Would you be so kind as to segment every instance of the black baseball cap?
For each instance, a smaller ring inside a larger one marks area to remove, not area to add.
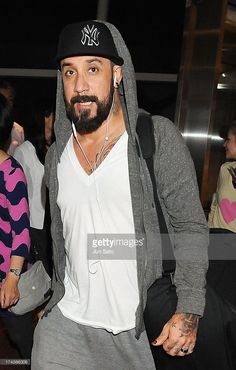
[[[57,64],[61,60],[67,57],[76,56],[98,56],[103,57],[109,59],[113,62],[118,65],[122,65],[125,61],[119,56],[116,48],[110,31],[106,25],[96,21],[90,20],[82,22],[69,24],[61,31],[59,38],[56,58]]]

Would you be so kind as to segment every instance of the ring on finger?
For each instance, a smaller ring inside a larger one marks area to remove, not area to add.
[[[188,352],[188,348],[181,348],[180,351],[186,354]]]

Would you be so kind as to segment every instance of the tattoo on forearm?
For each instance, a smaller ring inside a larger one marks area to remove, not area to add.
[[[199,316],[194,314],[190,314],[186,313],[187,314],[183,314],[182,319],[182,327],[179,329],[181,333],[181,336],[186,336],[191,334],[196,331],[198,326]]]

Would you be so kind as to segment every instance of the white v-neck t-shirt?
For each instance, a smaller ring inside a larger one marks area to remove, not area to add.
[[[79,162],[74,151],[72,135],[62,155],[58,167],[59,189],[57,203],[60,209],[63,226],[63,234],[65,241],[66,257],[65,282],[65,294],[58,305],[64,316],[76,322],[96,328],[103,328],[115,334],[135,327],[135,313],[139,301],[137,277],[136,257],[127,259],[125,250],[122,258],[110,260],[104,255],[98,258],[88,257],[88,249],[93,250],[87,239],[88,235],[96,236],[114,234],[124,238],[128,234],[134,238],[134,227],[129,180],[127,150],[128,136],[126,131],[120,138],[100,165],[91,175],[86,174]]]

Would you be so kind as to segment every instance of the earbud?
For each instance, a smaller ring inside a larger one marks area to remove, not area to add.
[[[118,88],[119,87],[119,83],[117,81],[116,74],[116,70],[114,73],[114,88]]]

